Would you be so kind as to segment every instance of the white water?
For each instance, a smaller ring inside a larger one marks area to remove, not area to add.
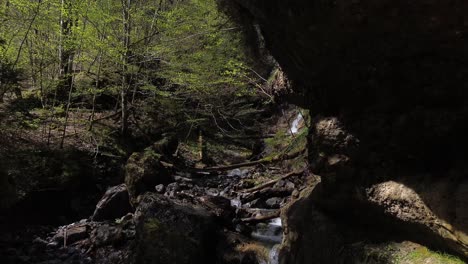
[[[298,113],[298,114],[294,120],[293,120],[290,130],[291,134],[297,134],[299,130],[299,126],[301,122],[303,119],[303,117],[301,113]]]
[[[283,237],[282,229],[282,225],[281,218],[278,217],[271,220],[266,224],[259,224],[256,229],[251,235],[252,237],[268,246],[269,250],[270,249],[268,262],[265,264],[278,264],[278,258],[279,248],[282,241],[282,235]]]
[[[231,199],[230,202],[232,207],[236,208],[240,208],[242,207],[242,203],[240,199],[236,198],[235,199]]]
[[[274,246],[273,247],[270,251],[269,256],[269,260],[268,264],[278,264],[279,262],[279,252],[280,244],[278,244]]]

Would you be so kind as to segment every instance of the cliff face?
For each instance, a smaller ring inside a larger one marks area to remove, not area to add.
[[[468,1],[420,0],[416,1],[400,0],[395,1],[385,0],[328,1],[308,0],[236,0],[239,9],[251,14],[254,23],[259,24],[269,49],[292,81],[295,95],[289,100],[309,109],[316,115],[309,139],[309,151],[311,170],[322,177],[322,183],[307,195],[308,209],[312,206],[319,216],[337,227],[332,230],[341,230],[352,221],[358,231],[364,225],[373,224],[377,231],[392,229],[391,235],[384,235],[372,239],[378,241],[393,239],[414,241],[439,249],[443,249],[468,258],[468,191],[466,161],[468,143],[465,126],[468,120],[468,16]],[[289,244],[289,250],[297,256],[308,253],[306,248],[298,249],[297,245],[314,242],[308,236],[304,229],[314,229],[312,219],[309,224],[301,222],[301,230],[290,228],[305,235],[289,236],[291,240],[304,241]],[[330,244],[347,244],[369,237],[365,232],[350,234],[339,231],[339,239]],[[312,217],[296,207],[288,216],[293,219]],[[343,223],[340,219],[344,216],[349,218]],[[302,264],[298,259],[288,261]]]

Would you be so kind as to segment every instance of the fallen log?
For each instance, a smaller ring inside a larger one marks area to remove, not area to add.
[[[285,180],[293,176],[298,175],[300,175],[304,172],[302,171],[296,171],[288,173],[284,176],[277,179],[273,180],[270,181],[255,187],[248,189],[242,191],[242,193],[248,193],[257,191],[272,186],[278,182],[282,180]]]
[[[290,155],[282,155],[272,158],[265,158],[260,160],[241,163],[229,165],[222,166],[218,166],[203,168],[192,168],[193,171],[211,172],[216,171],[225,171],[243,167],[249,167],[254,166],[260,164],[265,164],[287,160],[292,159],[297,157],[305,151],[299,151],[301,152],[294,153]]]
[[[257,216],[248,218],[244,218],[240,219],[241,222],[248,223],[256,223],[265,221],[270,220],[276,218],[280,216],[280,210],[278,210],[275,212],[270,214]]]
[[[273,188],[271,189],[265,189],[250,193],[247,194],[242,197],[241,196],[241,200],[242,204],[252,201],[259,198],[283,197],[285,197],[291,195],[292,191],[285,188]]]

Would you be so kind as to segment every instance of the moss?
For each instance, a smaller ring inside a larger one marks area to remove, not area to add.
[[[145,220],[143,227],[137,261],[137,263],[191,263],[190,256],[196,256],[198,247],[196,243],[188,236],[164,224],[155,218]]]
[[[409,253],[407,256],[400,259],[397,263],[405,264],[406,263],[420,263],[441,264],[464,264],[465,262],[455,256],[444,253],[432,251],[425,247],[420,247]]]
[[[145,220],[144,227],[144,231],[145,229],[147,233],[152,234],[159,231],[161,228],[161,224],[159,220],[157,219],[150,219],[146,221]]]
[[[162,155],[156,152],[151,148],[146,148],[144,151],[143,155],[143,159],[146,160],[151,159],[155,160],[159,160],[162,156]]]

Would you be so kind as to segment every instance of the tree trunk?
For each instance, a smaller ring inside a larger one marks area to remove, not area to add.
[[[131,27],[130,14],[131,0],[121,0],[122,5],[123,27],[123,32],[124,36],[123,41],[123,45],[124,51],[122,57],[122,73],[121,98],[121,132],[124,137],[127,134],[128,130],[128,93],[129,85],[128,63],[130,54],[129,50],[130,44],[130,39]]]

